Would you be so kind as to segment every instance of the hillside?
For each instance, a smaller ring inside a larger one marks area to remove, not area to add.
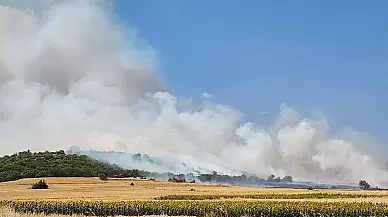
[[[118,174],[122,174],[127,177],[131,176],[141,176],[143,171],[123,169],[117,166],[101,162],[84,155],[66,154],[63,150],[55,152],[41,152],[33,153],[29,151],[20,152],[9,156],[0,157],[0,182],[8,181],[12,181],[24,178],[53,177],[96,177],[100,175],[113,176]]]
[[[161,158],[153,156],[150,156],[146,153],[133,153],[110,151],[84,150],[76,146],[71,146],[67,152],[68,153],[80,155],[85,155],[103,162],[114,164],[126,169],[136,169],[148,171],[153,172],[170,172],[176,174],[181,174],[179,173],[187,174],[191,173],[196,175],[203,174],[207,174],[211,173],[215,171],[225,174],[233,175],[248,174],[245,172],[226,167],[225,165],[215,165],[203,162],[199,162],[191,158],[187,158],[187,156],[180,156],[178,155],[172,158],[166,159]]]
[[[291,176],[279,177],[272,175],[266,179],[258,177],[254,175],[234,175],[218,174],[215,170],[211,173],[204,173],[196,175],[191,173],[185,174],[175,174],[167,171],[162,173],[152,172],[136,169],[125,169],[115,164],[111,164],[93,158],[93,157],[80,154],[66,153],[62,150],[55,152],[41,152],[33,153],[29,151],[20,152],[9,156],[0,157],[0,182],[12,181],[24,178],[57,177],[96,177],[101,175],[105,175],[109,177],[114,177],[118,175],[121,177],[137,177],[144,176],[152,178],[177,180],[189,182],[193,180],[199,181],[203,183],[209,183],[226,184],[238,186],[273,187],[284,188],[307,188],[311,187],[325,189],[355,189],[355,186],[337,185],[321,184],[309,182],[294,182]]]
[[[294,180],[290,175],[282,177],[272,175],[268,177],[258,177],[257,175],[232,169],[221,165],[217,166],[213,165],[197,164],[192,164],[193,161],[172,161],[169,159],[161,159],[147,154],[119,152],[111,151],[83,150],[77,146],[73,146],[66,152],[70,154],[85,155],[103,162],[118,165],[123,168],[130,169],[136,169],[149,172],[143,172],[143,175],[154,178],[163,179],[168,179],[172,178],[183,179],[187,181],[194,180],[204,183],[213,183],[240,186],[270,187],[287,188],[304,188],[306,189],[310,187],[324,189],[357,189],[357,186],[350,185],[314,183],[315,182],[298,182],[298,180]]]

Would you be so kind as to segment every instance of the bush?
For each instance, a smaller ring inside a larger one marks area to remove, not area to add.
[[[108,179],[108,177],[106,175],[102,174],[99,176],[99,179],[102,181],[107,181]]]
[[[48,189],[49,187],[45,181],[43,180],[38,181],[40,182],[35,183],[30,187],[33,189]]]
[[[177,178],[173,177],[175,178],[171,178],[167,181],[172,182],[180,183],[184,183],[187,181],[183,178],[184,179]]]

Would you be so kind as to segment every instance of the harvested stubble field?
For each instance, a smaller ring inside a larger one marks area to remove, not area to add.
[[[26,179],[10,182],[0,183],[0,200],[10,200],[14,201],[23,200],[58,200],[63,201],[76,200],[99,201],[149,200],[163,196],[174,195],[208,195],[206,199],[256,199],[261,200],[265,199],[278,200],[346,201],[355,201],[359,202],[363,201],[374,202],[388,202],[388,192],[384,191],[362,191],[340,190],[315,190],[311,191],[300,189],[279,189],[257,188],[203,184],[181,183],[177,183],[162,181],[156,181],[137,179],[110,179],[107,181],[102,181],[97,178],[46,178],[44,179],[51,188],[44,190],[37,190],[29,189],[30,185],[41,179]],[[300,196],[300,194],[314,194],[320,197],[308,195],[304,196]],[[135,185],[133,186],[129,185],[132,181]],[[194,198],[183,198],[191,200]],[[263,195],[270,195],[267,197],[263,196]],[[284,197],[276,195],[285,195]],[[335,196],[337,195],[346,195],[344,196]],[[168,198],[172,200],[177,198]],[[242,195],[240,197],[234,195]],[[195,188],[195,191],[190,190]],[[202,199],[200,197],[195,199]]]

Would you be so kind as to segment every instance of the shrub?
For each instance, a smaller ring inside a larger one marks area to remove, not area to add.
[[[38,181],[40,182],[35,183],[30,187],[33,189],[47,189],[49,188],[48,184],[43,180]]]
[[[107,181],[108,179],[108,178],[105,174],[101,174],[99,177],[100,180],[103,181]]]
[[[184,178],[182,179],[177,178],[173,177],[175,178],[171,178],[167,181],[171,182],[182,183],[186,182],[186,180]]]

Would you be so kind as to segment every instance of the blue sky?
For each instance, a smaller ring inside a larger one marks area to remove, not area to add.
[[[150,0],[133,1],[115,0],[115,8],[120,20],[129,26],[134,26],[139,32],[140,37],[145,38],[158,53],[161,64],[161,72],[168,88],[176,95],[184,97],[197,97],[204,92],[212,93],[218,102],[230,105],[244,112],[248,120],[266,124],[273,120],[278,113],[280,104],[286,103],[296,108],[306,115],[315,110],[320,110],[326,113],[331,124],[338,126],[350,125],[357,130],[370,132],[381,140],[388,141],[386,132],[388,101],[388,1],[383,0],[363,1],[359,0],[329,1],[320,0],[314,1],[305,0],[289,1],[268,1],[246,0],[242,1],[220,0],[205,1],[171,0],[164,1]],[[269,111],[267,116],[260,115],[260,111]]]

